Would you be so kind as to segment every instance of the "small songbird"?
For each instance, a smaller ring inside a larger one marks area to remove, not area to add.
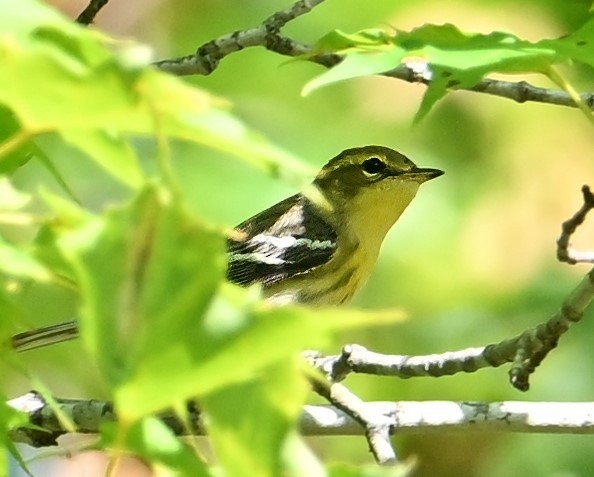
[[[271,304],[300,303],[327,305],[342,304],[350,299],[369,277],[385,235],[414,197],[421,183],[443,174],[440,170],[419,168],[405,156],[389,148],[378,146],[368,146],[345,150],[326,164],[312,183],[313,188],[284,200],[236,226],[237,238],[228,239],[229,264],[227,276],[230,281],[243,285],[259,283],[263,286],[265,297]]]
[[[315,305],[338,305],[347,302],[363,285],[369,277],[386,234],[415,196],[420,184],[443,174],[442,170],[418,167],[405,156],[389,148],[378,146],[365,146],[345,150],[328,162],[318,174],[309,188],[278,203],[238,225],[227,241],[228,262],[227,279],[231,282],[242,285],[260,284],[266,301],[272,305],[299,303]],[[75,338],[78,334],[77,323],[72,321],[18,334],[11,339],[13,348],[20,351],[36,348]]]

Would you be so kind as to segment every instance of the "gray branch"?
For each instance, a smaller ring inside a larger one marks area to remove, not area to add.
[[[107,4],[109,0],[90,0],[88,5],[80,14],[77,18],[75,22],[85,25],[89,25],[94,21],[95,17],[103,7]]]
[[[344,346],[341,355],[325,356],[310,353],[307,357],[311,364],[321,370],[334,382],[344,380],[349,373],[358,373],[406,378],[425,376],[438,377],[464,372],[469,373],[488,367],[498,367],[507,363],[513,363],[510,372],[510,379],[513,386],[525,392],[528,388],[528,378],[549,351],[554,348],[560,337],[564,333],[583,316],[584,311],[594,298],[594,268],[584,278],[564,302],[558,311],[547,321],[514,337],[482,347],[469,348],[437,354],[412,356],[408,355],[386,355],[370,351],[362,346],[354,344]]]
[[[584,434],[594,434],[594,402],[526,402],[510,401],[486,403],[480,402],[426,401],[422,402],[362,402],[363,412],[382,417],[389,425],[391,434],[448,431],[497,431],[531,433]],[[51,407],[37,393],[31,392],[8,402],[9,406],[27,414],[31,423],[40,428],[18,428],[11,431],[10,437],[14,442],[25,443],[34,447],[44,447],[56,445],[59,437],[69,433]],[[358,422],[346,413],[331,405],[305,405],[299,420],[300,433],[307,436],[336,435],[364,435],[366,431]],[[117,418],[110,402],[98,400],[80,400],[56,398],[59,410],[73,422],[77,432],[89,434],[98,433],[101,425],[106,422],[114,422]],[[159,416],[176,435],[187,435],[187,426],[172,413]],[[192,435],[204,435],[205,431],[200,421],[199,413],[195,409],[188,414],[193,423]]]
[[[568,263],[572,265],[579,263],[594,263],[594,251],[580,251],[571,247],[570,242],[571,237],[584,222],[589,211],[594,209],[594,196],[588,185],[582,186],[583,201],[583,205],[573,216],[562,224],[562,232],[557,242],[557,257],[560,261]]]
[[[312,47],[282,35],[281,30],[287,23],[310,11],[325,0],[299,0],[290,7],[280,11],[267,18],[259,27],[243,30],[238,30],[210,41],[200,46],[194,54],[154,62],[155,67],[175,75],[208,75],[215,71],[222,59],[231,54],[249,47],[263,47],[282,56],[294,57],[306,55],[304,58],[328,68],[337,65],[343,58],[334,54],[323,54],[311,55]],[[484,93],[512,100],[519,103],[535,102],[572,107],[577,107],[576,103],[565,91],[534,86],[524,81],[514,82],[486,78],[472,87],[464,88],[452,86],[452,90],[463,90]],[[413,83],[429,84],[431,80],[428,65],[421,65],[417,63],[414,68],[404,63],[381,75]],[[580,95],[583,101],[590,109],[594,108],[594,93],[584,93]]]
[[[390,437],[394,424],[394,420],[385,415],[361,399],[340,383],[332,383],[314,384],[314,390],[319,394],[328,400],[335,409],[341,411],[346,416],[359,424],[361,429],[365,431],[365,435],[371,451],[377,463],[381,465],[393,465],[397,463],[397,458],[396,453],[390,441]]]

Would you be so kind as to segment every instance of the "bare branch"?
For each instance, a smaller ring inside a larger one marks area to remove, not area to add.
[[[303,56],[309,61],[328,67],[334,66],[343,60],[340,56],[333,54],[322,54],[306,56],[312,52],[312,46],[301,43],[280,34],[280,30],[290,21],[308,12],[324,0],[299,0],[289,8],[278,12],[271,16],[256,28],[235,31],[208,42],[199,47],[194,54],[155,62],[154,66],[164,71],[177,75],[209,75],[218,67],[220,60],[232,53],[250,47],[260,46],[284,56],[294,57]],[[453,90],[464,90],[484,93],[512,100],[519,103],[534,102],[573,107],[578,107],[569,94],[562,90],[548,89],[534,86],[524,81],[514,82],[486,78],[470,88],[452,87]],[[431,80],[427,65],[418,65],[414,68],[404,63],[381,75],[413,83],[429,84]],[[584,93],[580,95],[583,101],[590,109],[594,108],[594,93]],[[419,66],[423,66],[427,73],[419,73]]]
[[[573,216],[562,224],[562,232],[557,242],[557,256],[558,260],[571,264],[584,263],[594,263],[594,252],[590,251],[577,251],[570,246],[570,239],[577,229],[584,221],[589,211],[594,208],[594,197],[588,185],[582,186],[583,201],[583,205]]]
[[[364,413],[379,416],[389,424],[392,433],[402,434],[407,433],[450,431],[498,431],[531,433],[584,434],[594,434],[594,402],[527,402],[509,401],[487,403],[481,402],[425,401],[421,402],[373,402],[363,403]],[[27,414],[31,422],[41,429],[19,428],[12,431],[10,436],[13,442],[26,443],[34,447],[45,447],[55,445],[60,436],[69,433],[62,426],[53,409],[43,401],[39,394],[31,392],[7,402],[11,407]],[[327,405],[305,405],[299,423],[301,433],[306,436],[335,435],[364,435],[366,430],[356,420],[340,409]],[[117,418],[110,402],[97,400],[75,400],[55,398],[61,412],[69,417],[80,433],[98,433],[101,425],[107,422],[114,422]],[[172,413],[160,415],[164,423],[177,435],[186,435],[189,429]],[[204,435],[205,431],[195,410],[189,415],[193,426],[192,435]]]
[[[397,463],[397,457],[390,440],[391,431],[393,424],[393,420],[382,414],[377,412],[366,403],[340,383],[325,383],[321,385],[314,383],[314,390],[329,401],[332,405],[360,424],[365,431],[365,435],[372,453],[377,463],[381,465],[393,465]]]
[[[547,321],[512,338],[490,345],[422,356],[398,355],[388,355],[372,352],[359,345],[346,345],[339,356],[318,356],[309,354],[308,358],[312,365],[320,369],[334,382],[342,381],[350,372],[406,378],[425,376],[437,377],[456,374],[462,372],[471,373],[487,367],[498,367],[507,363],[513,363],[510,372],[510,380],[513,386],[525,392],[529,387],[528,377],[556,345],[561,335],[567,331],[571,325],[580,320],[585,310],[594,297],[594,268],[584,278],[565,301],[557,312]]]
[[[88,25],[93,22],[95,17],[101,9],[107,4],[109,0],[90,0],[89,4],[80,14],[75,21],[83,25]]]
[[[320,4],[325,0],[299,0],[290,7],[275,13],[266,19],[260,26],[251,29],[235,31],[208,42],[199,47],[194,54],[172,59],[161,60],[153,64],[158,68],[176,75],[209,75],[217,68],[221,59],[230,54],[249,47],[261,46],[286,56],[300,56],[310,51],[310,47],[298,43],[280,34],[280,30],[290,21],[309,12],[316,6]]]

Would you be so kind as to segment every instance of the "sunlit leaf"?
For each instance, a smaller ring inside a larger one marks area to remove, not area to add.
[[[61,131],[61,134],[66,141],[82,150],[91,157],[102,167],[123,183],[133,188],[137,188],[141,186],[143,179],[143,174],[138,163],[138,159],[134,150],[128,141],[120,135],[116,133],[110,133],[104,130],[99,129],[93,130],[70,130],[66,129]]]
[[[431,72],[427,92],[415,120],[423,118],[434,104],[447,93],[448,89],[459,87],[471,87],[481,80],[486,74],[494,72],[509,74],[532,72],[545,73],[552,63],[569,59],[586,59],[590,42],[579,38],[592,36],[590,21],[575,37],[570,36],[560,40],[549,40],[533,43],[504,32],[495,32],[488,34],[467,33],[450,24],[438,25],[427,24],[409,31],[399,31],[394,35],[379,35],[373,30],[368,36],[362,32],[352,35],[337,31],[321,39],[322,51],[345,56],[341,63],[309,82],[304,88],[304,94],[322,86],[346,79],[382,73],[396,67],[402,61],[409,57],[426,61]]]
[[[25,460],[9,437],[9,431],[15,429],[29,425],[29,420],[25,414],[17,411],[7,404],[7,400],[4,394],[0,393],[0,475],[8,475],[8,455],[10,454],[28,475],[32,475],[29,470]]]
[[[405,53],[401,48],[394,48],[387,51],[363,53],[358,52],[348,55],[341,63],[315,78],[306,84],[302,91],[302,95],[307,95],[313,91],[327,85],[348,79],[378,74],[388,71],[399,65]]]
[[[352,465],[338,464],[330,465],[328,471],[328,477],[408,477],[413,475],[415,465],[414,461],[410,461],[401,463],[394,466],[382,467],[376,465],[372,465],[357,467]]]
[[[384,46],[389,46],[393,44],[393,36],[381,29],[369,29],[350,34],[340,30],[334,30],[325,35],[316,42],[312,47],[312,51],[308,56],[327,53],[344,54],[362,51],[368,48],[375,51]]]
[[[165,189],[150,186],[128,205],[108,212],[105,217],[91,218],[79,227],[63,236],[58,243],[64,255],[71,263],[78,277],[83,297],[83,309],[81,319],[82,336],[109,381],[115,386],[138,371],[137,366],[147,366],[142,370],[150,372],[151,365],[158,364],[158,356],[177,346],[192,347],[194,323],[203,314],[218,283],[223,277],[224,269],[223,240],[219,235],[200,226],[176,203]],[[162,405],[169,402],[169,395],[164,395]]]
[[[93,31],[76,25],[49,8],[30,0],[23,0],[15,10],[5,1],[0,4],[0,11],[8,10],[2,21],[7,26],[0,41],[0,52],[4,65],[0,73],[0,104],[13,118],[14,124],[21,128],[7,129],[30,136],[48,132],[60,132],[70,143],[79,147],[116,178],[136,188],[142,176],[128,146],[122,142],[122,135],[162,135],[190,141],[228,152],[277,176],[299,178],[309,171],[298,159],[267,141],[231,114],[225,102],[195,87],[188,86],[179,79],[157,71],[141,61],[131,61],[129,51],[137,47],[124,42],[114,42],[107,48],[107,39]],[[6,149],[5,154],[19,154],[20,162],[6,159],[5,170],[13,170],[28,159],[18,148]],[[11,138],[9,131],[3,139],[7,143]]]
[[[12,276],[31,279],[42,282],[51,280],[51,273],[43,264],[38,261],[28,252],[8,243],[0,235],[0,271],[5,274]]]
[[[214,391],[203,398],[200,403],[205,412],[208,424],[208,431],[221,466],[225,469],[226,475],[251,477],[255,475],[263,477],[273,477],[284,475],[282,461],[283,449],[290,434],[294,429],[309,389],[308,385],[301,373],[297,362],[293,359],[286,360],[264,369],[252,380]]]
[[[319,348],[330,344],[332,333],[339,330],[376,324],[393,323],[403,318],[403,312],[396,310],[375,313],[344,309],[317,310],[304,308],[292,308],[260,309],[258,305],[245,291],[238,289],[233,293],[219,294],[205,317],[196,316],[191,327],[186,330],[185,338],[169,342],[167,346],[142,361],[135,376],[120,387],[117,392],[118,402],[134,415],[142,415],[162,408],[165,401],[174,397],[155,393],[161,382],[167,378],[170,391],[180,399],[204,395],[229,385],[251,379],[257,372],[273,363],[294,355],[304,349]],[[177,372],[171,374],[173,367]]]
[[[204,464],[189,445],[181,441],[162,421],[155,417],[147,417],[133,424],[123,431],[114,425],[105,425],[102,434],[103,441],[102,445],[109,448],[125,445],[127,451],[145,459],[153,465],[163,466],[179,475],[206,477],[211,475]]]

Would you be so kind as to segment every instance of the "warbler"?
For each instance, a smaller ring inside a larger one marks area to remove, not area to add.
[[[329,161],[320,171],[309,188],[274,205],[238,225],[227,240],[228,265],[227,280],[243,286],[258,284],[262,287],[264,299],[273,306],[295,303],[315,305],[339,305],[348,301],[366,282],[376,261],[381,245],[387,233],[415,196],[420,184],[444,174],[442,170],[417,167],[410,159],[396,151],[382,146],[366,146],[345,150]],[[78,334],[76,322],[66,322],[60,324],[22,333],[12,338],[12,347],[20,351],[36,348],[75,338]]]

